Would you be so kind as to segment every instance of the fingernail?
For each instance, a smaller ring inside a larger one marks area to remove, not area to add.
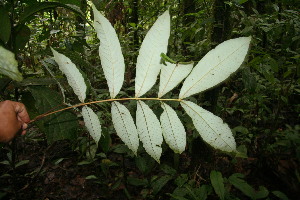
[[[23,130],[27,129],[28,125],[29,124],[23,123],[22,128]]]

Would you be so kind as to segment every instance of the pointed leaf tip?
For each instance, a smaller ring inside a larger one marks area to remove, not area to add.
[[[163,52],[165,55],[167,51],[168,41],[170,34],[170,16],[168,11],[167,11],[159,17],[154,24],[150,29],[146,35],[141,46],[137,60],[136,68],[135,89],[135,97],[139,97],[143,95],[152,88],[156,81],[161,68],[160,62],[161,58],[160,56]]]
[[[227,152],[236,152],[236,143],[231,131],[228,125],[224,123],[222,119],[210,112],[202,108],[196,104],[188,101],[181,101],[182,106],[186,112],[191,118],[195,127],[199,133],[203,140],[215,148]]]
[[[218,84],[226,79],[241,66],[247,54],[250,45],[251,37],[242,37],[239,38],[228,40],[220,44],[214,49],[208,52],[199,62],[194,68],[190,74],[184,82],[179,95],[179,99],[183,99],[197,93],[201,92],[214,86]]]
[[[186,133],[184,127],[181,122],[176,113],[170,106],[164,103],[162,103],[162,107],[164,110],[160,117],[160,120],[163,132],[163,135],[166,142],[172,150],[176,153],[181,153],[185,150],[186,142]]]
[[[82,115],[86,126],[92,138],[93,138],[97,145],[101,137],[101,131],[102,131],[100,122],[98,117],[96,114],[92,109],[87,106],[83,106],[82,111]]]
[[[51,49],[54,55],[54,59],[59,66],[59,68],[66,76],[67,80],[69,84],[72,88],[74,92],[78,97],[78,98],[82,103],[85,101],[86,95],[87,86],[86,85],[83,77],[81,73],[75,65],[69,58],[64,55],[59,53],[56,51],[51,47]]]
[[[163,141],[162,132],[161,126],[159,121],[156,116],[150,108],[142,101],[138,101],[137,103],[136,120],[137,132],[138,130],[139,137],[147,153],[159,163],[159,161],[161,156],[162,150],[161,146]]]
[[[100,42],[99,50],[99,54],[101,61],[101,65],[103,69],[106,80],[108,85],[111,98],[115,98],[115,97],[120,91],[124,81],[125,68],[125,64],[123,55],[121,49],[120,43],[115,30],[109,21],[96,9],[93,4],[94,20],[94,27],[97,33],[97,37],[99,38]]]
[[[137,151],[139,144],[139,140],[137,130],[132,117],[128,109],[123,105],[118,102],[113,102],[111,107],[112,119],[115,129],[118,135],[121,139],[128,147],[130,149],[134,152],[135,155],[137,155]]]

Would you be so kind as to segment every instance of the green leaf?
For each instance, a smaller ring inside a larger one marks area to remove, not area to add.
[[[93,144],[89,146],[86,152],[86,155],[87,159],[93,161],[96,155],[96,150],[97,152],[98,146],[95,144]]]
[[[109,132],[105,130],[107,129],[103,128],[102,131],[102,135],[104,136],[100,138],[99,145],[102,149],[104,153],[107,153],[109,150],[112,142],[111,139]]]
[[[15,165],[15,168],[19,167],[28,163],[29,163],[29,160],[23,160],[19,162]]]
[[[24,25],[18,25],[16,28],[16,33],[14,37],[15,37],[14,46],[15,50],[19,51],[23,50],[30,38],[31,31],[30,30],[28,26]]]
[[[188,175],[186,174],[180,174],[180,176],[179,176],[175,179],[175,183],[178,187],[182,187],[188,180]]]
[[[186,190],[187,190],[190,197],[192,197],[192,199],[197,200],[199,199],[197,195],[195,194],[196,190],[195,192],[194,188],[193,188],[188,184],[186,184],[184,185]]]
[[[216,193],[220,198],[222,200],[224,200],[225,196],[225,192],[224,183],[222,175],[219,171],[213,171],[215,170],[211,171],[210,175],[210,179],[213,187]]]
[[[13,53],[8,50],[7,50],[1,46],[0,47],[0,74],[3,74],[9,77],[14,80],[19,81],[21,81],[23,78],[17,67],[18,67],[18,64]]]
[[[148,184],[148,180],[146,179],[141,179],[133,177],[128,177],[127,180],[130,185],[137,186],[146,186]]]
[[[170,195],[173,199],[178,200],[188,200],[188,199],[181,196],[176,195],[172,194],[169,194],[169,197]]]
[[[162,61],[163,59],[163,64],[166,65],[165,61],[166,63],[166,61],[173,64],[176,64],[176,61],[173,60],[165,54],[163,53],[160,54]]]
[[[132,152],[126,145],[122,144],[117,144],[119,145],[115,145],[113,148],[113,152],[120,154],[128,154]]]
[[[88,175],[90,176],[86,176],[85,179],[88,180],[99,179],[94,175]]]
[[[68,4],[72,4],[80,7],[81,3],[81,1],[75,0],[59,0],[60,3]]]
[[[173,192],[172,194],[167,194],[169,195],[176,199],[184,198],[188,193],[188,190],[185,188],[181,187],[177,187]]]
[[[209,185],[202,185],[201,187],[196,189],[195,192],[197,196],[198,196],[200,200],[206,200],[208,196],[208,195],[212,193],[212,187]]]
[[[242,174],[236,173],[232,175],[231,175],[228,179],[231,184],[242,192],[247,196],[253,199],[254,199],[254,190],[244,179],[243,181],[244,175]]]
[[[175,169],[165,164],[162,164],[160,167],[162,171],[166,173],[167,174],[172,175],[170,176],[175,176],[177,172]]]
[[[6,165],[10,165],[10,162],[7,160],[3,160],[5,161],[1,161],[0,164]]]
[[[154,195],[158,193],[168,182],[169,181],[173,178],[171,177],[173,176],[165,175],[161,177],[152,182],[153,193]]]
[[[263,186],[259,186],[259,190],[258,191],[254,191],[254,199],[261,199],[265,198],[269,195],[269,191]]]
[[[234,187],[235,187],[244,193],[244,194],[252,199],[261,199],[265,198],[269,195],[269,191],[265,188],[266,187],[260,186],[258,191],[255,191],[244,179],[243,181],[244,175],[242,174],[236,173],[232,175],[228,179],[230,183],[234,185]]]
[[[155,161],[148,155],[144,155],[146,156],[137,156],[135,160],[135,163],[138,168],[142,173],[146,175],[146,174],[150,173],[155,164]]]
[[[245,3],[249,0],[234,0],[237,2],[235,3],[241,4]]]
[[[5,43],[7,43],[10,37],[11,31],[11,25],[9,16],[7,11],[2,7],[0,7],[0,39]]]
[[[289,199],[285,194],[280,191],[274,191],[271,193],[280,199],[283,200],[289,200]]]
[[[70,5],[57,2],[42,2],[31,5],[25,8],[25,10],[21,16],[19,22],[19,24],[23,24],[26,22],[27,22],[32,19],[37,12],[41,12],[46,10],[49,9],[53,9],[57,7],[63,7],[72,11],[78,15],[83,19],[86,21],[84,13],[78,9],[78,6],[74,7],[74,5]]]
[[[48,143],[52,143],[57,140],[68,139],[72,140],[77,138],[77,132],[78,124],[76,115],[72,111],[68,110],[69,111],[65,111],[53,114],[42,119],[43,124]],[[41,87],[35,86],[29,88],[30,91],[35,100],[35,106],[39,113],[39,114],[43,114],[48,111],[58,107],[63,101],[61,96],[57,92],[50,89],[46,87]]]

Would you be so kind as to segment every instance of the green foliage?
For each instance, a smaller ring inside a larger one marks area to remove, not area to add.
[[[238,189],[244,194],[254,200],[255,199],[262,199],[267,197],[269,193],[269,192],[265,187],[261,186],[260,186],[258,191],[255,191],[247,182],[243,180],[244,176],[243,174],[237,174],[239,173],[231,175],[228,179],[229,181],[229,182]]]
[[[46,11],[44,10],[50,9],[54,9],[58,7],[63,7],[72,11],[77,14],[85,20],[86,19],[84,14],[78,7],[74,5],[66,4],[63,1],[62,3],[56,2],[38,2],[36,3],[31,5],[27,7],[26,7],[24,11],[20,17],[19,22],[20,24],[24,24],[26,22],[30,21],[36,13]],[[65,2],[68,3],[70,2]]]
[[[48,143],[50,144],[57,140],[68,139],[72,140],[76,139],[77,135],[77,128],[78,124],[76,115],[70,111],[65,111],[61,113],[54,114],[42,120],[42,125],[39,127],[46,133]],[[46,87],[30,87],[29,89],[34,99],[29,99],[26,101],[34,101],[35,103],[34,107],[28,107],[29,110],[36,110],[37,114],[42,114],[47,112],[52,109],[61,106],[62,98],[58,93]]]
[[[222,200],[224,200],[225,196],[225,190],[223,180],[222,174],[220,172],[216,171],[211,171],[210,175],[210,179],[213,187],[216,193],[220,198]]]
[[[10,37],[11,31],[11,26],[9,17],[8,12],[4,9],[5,8],[1,6],[0,9],[0,39],[5,43],[7,43]]]
[[[17,63],[18,64],[15,58],[15,55],[10,51],[0,46],[0,74],[3,74],[9,77],[14,80],[21,81],[23,78],[19,71],[17,67]]]

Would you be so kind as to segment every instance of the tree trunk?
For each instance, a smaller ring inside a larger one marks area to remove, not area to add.
[[[211,41],[213,49],[216,45],[217,45],[228,39],[229,39],[231,32],[232,29],[230,23],[230,9],[229,5],[225,4],[226,0],[215,0],[212,14],[214,19],[214,23],[212,25]],[[204,93],[204,100],[210,102],[210,106],[209,106],[205,108],[214,113],[216,110],[217,106],[217,102],[219,94],[221,88],[220,87],[216,87]]]
[[[132,15],[131,22],[137,25],[136,26],[138,25],[138,0],[133,0],[133,6]],[[139,42],[138,33],[138,29],[135,29],[134,34],[133,41],[134,49],[136,52],[139,48]]]
[[[195,18],[194,16],[186,16],[186,14],[193,13],[195,12],[196,7],[195,0],[183,0],[182,5],[182,9],[183,11],[182,16],[185,16],[183,17],[182,18],[182,22],[184,26],[190,26],[190,24],[194,22]],[[182,54],[185,56],[189,56],[190,54],[189,50],[188,49],[188,45],[184,44],[187,43],[191,43],[195,42],[193,38],[191,41],[190,36],[183,41],[182,39]]]

